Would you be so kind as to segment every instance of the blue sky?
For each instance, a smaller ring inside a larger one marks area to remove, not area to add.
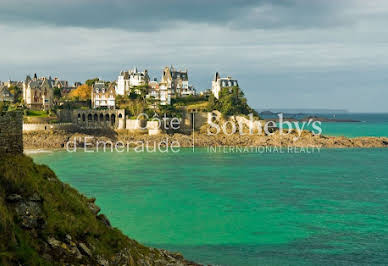
[[[323,108],[346,109],[356,112],[388,112],[388,73],[388,1],[379,0],[314,0],[252,0],[212,1],[198,0],[194,1],[176,0],[155,1],[91,0],[1,0],[0,5],[0,33],[1,37],[0,62],[0,80],[23,79],[25,75],[36,72],[41,75],[51,75],[74,81],[83,81],[94,76],[113,81],[121,70],[136,66],[149,69],[152,75],[160,79],[162,67],[172,64],[178,68],[188,69],[191,83],[199,90],[209,88],[215,71],[238,79],[252,106],[260,108]]]

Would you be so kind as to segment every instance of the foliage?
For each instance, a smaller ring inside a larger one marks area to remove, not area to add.
[[[165,114],[168,117],[174,117],[181,118],[182,116],[182,110],[180,110],[174,106],[172,105],[159,105],[158,109],[158,113],[159,117],[164,117]]]
[[[11,85],[9,88],[9,90],[14,97],[14,103],[21,103],[23,99],[23,93],[22,88],[18,87],[14,85]]]
[[[34,164],[31,158],[23,155],[10,155],[0,154],[0,170],[1,174],[0,185],[0,265],[50,265],[41,254],[44,241],[50,236],[64,242],[66,234],[71,235],[73,242],[86,242],[95,248],[93,252],[109,258],[125,248],[129,248],[135,261],[153,252],[152,250],[141,245],[122,234],[119,230],[108,227],[93,214],[88,207],[90,200],[68,185],[63,183],[58,179],[53,171],[46,166]],[[5,195],[17,194],[25,198],[38,194],[43,200],[43,217],[45,225],[36,235],[22,228],[19,223],[13,207],[6,202]],[[79,261],[69,264],[78,265]]]
[[[207,97],[205,96],[195,95],[190,95],[186,97],[179,97],[171,100],[171,102],[173,105],[180,106],[184,106],[190,104],[195,104],[207,101]]]
[[[92,88],[90,85],[84,84],[78,87],[74,90],[70,92],[69,97],[73,100],[89,100],[91,97],[91,92]]]
[[[92,87],[95,83],[99,81],[99,78],[96,78],[92,79],[86,80],[85,85],[90,86],[88,87]]]
[[[128,115],[133,116],[137,116],[142,113],[144,112],[145,107],[144,102],[143,102],[139,99],[136,99],[132,100],[128,100],[128,103],[126,104],[126,108],[125,108],[128,114]]]
[[[4,112],[8,111],[9,105],[9,103],[4,101],[0,101],[0,112]]]
[[[53,91],[54,96],[56,99],[60,99],[62,95],[61,94],[61,89],[56,87],[55,89],[54,87],[54,93]]]
[[[209,96],[209,111],[216,110],[220,111],[224,116],[239,115],[247,115],[252,113],[256,116],[258,116],[257,112],[250,107],[249,106],[245,97],[244,98],[244,94],[239,87],[234,86],[232,87],[227,87],[223,88],[220,92],[220,96],[218,100],[212,95]]]

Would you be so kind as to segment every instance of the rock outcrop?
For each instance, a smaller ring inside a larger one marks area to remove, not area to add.
[[[305,147],[340,148],[354,147],[363,148],[369,148],[388,147],[388,137],[361,137],[353,138],[318,135],[314,135],[308,131],[303,131],[299,138],[296,133],[285,135],[281,135],[278,131],[271,135],[243,135],[237,134],[229,135],[221,134],[210,136],[203,132],[195,132],[194,145],[197,147],[222,146],[282,146]],[[193,136],[182,134],[164,134],[149,136],[150,135],[130,133],[125,131],[114,132],[114,134],[110,133],[99,132],[67,133],[63,131],[56,131],[52,132],[37,132],[25,133],[23,136],[24,140],[24,144],[27,149],[55,149],[64,148],[69,140],[73,145],[74,141],[78,147],[84,147],[86,141],[90,147],[95,147],[97,142],[104,143],[115,143],[118,141],[125,143],[131,142],[156,143],[166,140],[170,144],[175,141],[179,143],[180,147],[192,147],[193,143]]]
[[[0,154],[0,265],[129,265],[199,265],[195,263],[185,260],[182,255],[158,249],[146,247],[122,234],[118,229],[112,227],[110,222],[104,214],[100,214],[101,209],[95,204],[95,199],[88,199],[69,186],[61,182],[48,167],[34,164],[31,159],[23,155],[12,155]]]

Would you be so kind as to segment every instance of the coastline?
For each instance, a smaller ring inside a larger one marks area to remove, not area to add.
[[[103,142],[108,143],[115,143],[120,142],[134,146],[138,143],[143,143],[151,146],[155,144],[164,143],[170,145],[173,143],[179,143],[179,147],[193,147],[193,138],[195,147],[226,146],[257,147],[265,146],[280,147],[308,147],[331,148],[381,148],[388,147],[388,137],[361,137],[351,138],[340,136],[332,136],[314,135],[308,131],[304,131],[299,138],[294,134],[286,135],[282,135],[277,132],[273,135],[269,136],[259,135],[241,135],[237,134],[231,135],[226,135],[222,134],[211,136],[197,132],[193,135],[177,134],[163,134],[150,136],[145,134],[125,132],[123,131],[101,131],[93,132],[89,131],[77,132],[54,131],[36,132],[23,133],[24,148],[33,152],[37,152],[34,150],[48,150],[63,149],[67,142],[76,143],[77,147],[82,147],[86,144],[85,139],[87,140],[87,145],[94,146],[99,143]]]

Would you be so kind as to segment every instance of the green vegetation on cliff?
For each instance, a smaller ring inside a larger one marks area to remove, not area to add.
[[[216,110],[221,112],[224,116],[239,115],[247,115],[251,113],[258,117],[258,113],[249,106],[242,90],[238,87],[226,87],[221,90],[219,95],[219,99],[216,99],[213,94],[210,95],[209,100],[209,111]]]
[[[122,234],[118,229],[112,228],[108,219],[102,214],[98,214],[100,209],[94,203],[94,199],[89,199],[79,193],[68,185],[61,182],[56,176],[54,172],[44,165],[37,165],[29,157],[22,155],[0,155],[0,265],[60,265],[64,264],[113,265],[161,265],[172,264],[195,265],[187,261],[179,254],[173,254],[166,251],[146,247]]]

